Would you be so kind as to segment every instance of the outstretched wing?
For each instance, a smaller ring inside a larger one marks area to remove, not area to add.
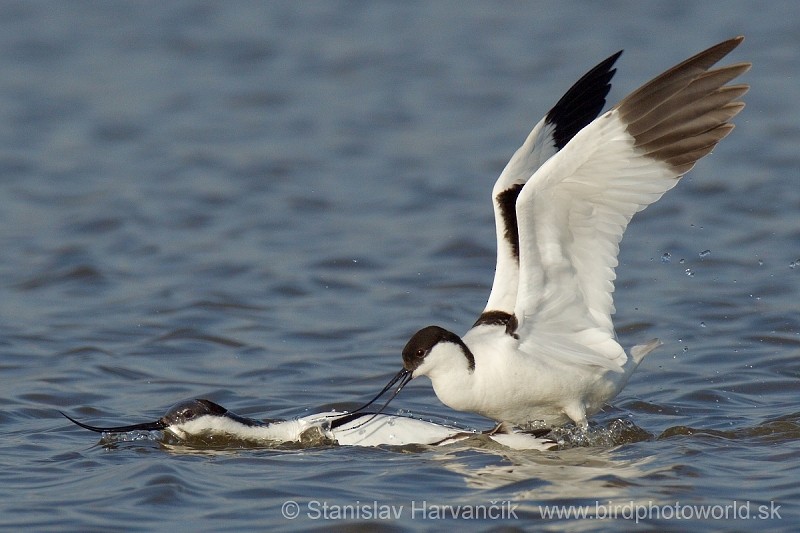
[[[719,44],[683,62],[650,81],[576,134],[561,150],[542,165],[522,189],[516,203],[520,242],[520,280],[515,309],[520,336],[527,342],[542,343],[543,339],[561,346],[565,357],[578,357],[573,343],[590,348],[607,362],[625,362],[625,355],[615,341],[611,317],[614,311],[612,296],[620,240],[632,216],[657,200],[733,129],[729,122],[745,105],[737,99],[747,91],[747,85],[725,85],[750,68],[749,64],[739,64],[708,70],[744,39],[739,37]]]
[[[543,163],[567,144],[573,136],[597,116],[604,106],[606,97],[610,89],[610,81],[617,70],[611,68],[622,52],[621,50],[598,64],[573,85],[539,123],[533,129],[522,146],[516,151],[496,182],[492,191],[497,237],[497,263],[493,285],[486,308],[476,324],[504,324],[514,311],[518,289],[519,269],[519,240],[515,207],[517,196],[526,182]]]

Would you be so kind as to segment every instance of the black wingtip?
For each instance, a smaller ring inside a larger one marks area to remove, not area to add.
[[[546,121],[555,126],[553,136],[555,147],[560,150],[582,129],[599,115],[606,103],[606,99],[611,87],[610,82],[616,72],[613,66],[624,51],[620,50],[602,61],[583,76],[573,85],[547,114]]]

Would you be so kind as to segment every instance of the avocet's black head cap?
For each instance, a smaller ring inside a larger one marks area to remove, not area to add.
[[[239,422],[248,426],[259,426],[265,424],[260,421],[241,416],[209,400],[203,399],[194,399],[181,402],[172,407],[161,420],[168,426],[182,424],[206,415],[220,417],[225,417]],[[272,420],[265,422],[269,424]]]
[[[474,369],[475,364],[473,355],[459,336],[443,328],[436,326],[428,326],[416,332],[407,343],[402,352],[404,368],[412,372],[421,365],[424,359],[432,349],[433,347],[441,342],[447,342],[455,344],[461,347],[464,354],[468,361],[468,366],[470,370]]]
[[[220,416],[224,416],[228,413],[227,409],[215,403],[205,399],[193,399],[180,402],[169,409],[161,420],[167,425],[180,424],[190,421],[204,415]]]
[[[205,415],[220,416],[228,417],[248,425],[259,425],[260,422],[240,416],[230,412],[222,406],[205,399],[194,399],[181,402],[172,407],[164,416],[157,421],[123,426],[102,427],[85,424],[74,419],[62,412],[61,414],[80,427],[99,433],[120,433],[134,431],[153,431],[166,429],[170,426],[184,423]]]

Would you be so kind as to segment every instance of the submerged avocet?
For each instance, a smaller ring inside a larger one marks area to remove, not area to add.
[[[314,441],[318,436],[341,445],[364,446],[424,444],[440,446],[461,441],[478,434],[477,432],[403,416],[371,413],[343,413],[333,412],[319,413],[290,420],[273,420],[261,421],[237,415],[218,404],[205,399],[194,399],[178,403],[157,421],[123,426],[104,427],[92,426],[78,421],[62,413],[67,418],[78,426],[98,433],[124,433],[140,431],[162,431],[182,440],[200,437],[218,436],[268,445]],[[509,448],[521,450],[550,450],[558,444],[550,439],[512,429],[506,425],[501,425],[485,433],[489,438]]]

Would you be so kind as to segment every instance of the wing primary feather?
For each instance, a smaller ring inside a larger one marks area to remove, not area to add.
[[[707,70],[728,54],[742,42],[744,37],[740,36],[725,41],[695,55],[666,71],[630,94],[617,105],[622,120],[631,125],[648,114],[676,93],[682,90],[688,85],[705,74]]]
[[[548,113],[545,118],[546,123],[556,126],[552,134],[555,148],[562,149],[573,136],[596,117],[605,105],[607,96],[611,87],[610,81],[617,70],[611,68],[623,52],[620,50],[597,65],[578,80],[562,97]]]
[[[727,82],[749,70],[750,63],[740,63],[711,70],[707,70],[736,47],[744,38],[738,37],[721,43],[695,55],[650,81],[620,102],[617,107],[621,119],[626,125],[626,130],[634,139],[634,145],[649,157],[669,164],[678,178],[689,171],[697,160],[710,152],[719,141],[729,134],[734,126],[727,122],[742,110],[744,103],[734,100],[746,93],[748,87],[744,85],[725,86]]]

